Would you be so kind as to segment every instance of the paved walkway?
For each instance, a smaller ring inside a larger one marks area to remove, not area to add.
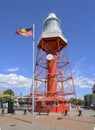
[[[38,115],[38,113],[35,113],[34,126],[32,123],[32,116],[31,114],[23,115],[23,113],[22,111],[18,111],[17,110],[16,115],[8,114],[4,114],[2,117],[0,114],[0,130],[40,130],[38,129],[43,130],[94,130],[95,124],[95,119],[94,114],[95,116],[95,111],[89,110],[82,110],[82,116],[78,116],[78,112],[77,112],[73,110],[69,113],[69,116],[64,116],[60,113],[50,113],[50,115],[44,114]]]

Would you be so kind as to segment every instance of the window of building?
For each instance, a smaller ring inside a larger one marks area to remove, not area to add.
[[[59,101],[54,101],[54,106],[59,106]]]
[[[42,106],[46,106],[46,102],[44,101],[42,101]]]

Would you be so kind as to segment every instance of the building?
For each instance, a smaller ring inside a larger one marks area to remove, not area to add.
[[[87,94],[84,96],[85,106],[86,106],[90,107],[92,104],[92,94]]]
[[[21,105],[28,105],[30,98],[30,96],[28,95],[24,95],[26,96],[19,96],[18,99],[18,104]]]
[[[0,94],[1,96],[4,92],[5,91],[1,91],[0,89]]]
[[[92,94],[88,94],[84,95],[85,106],[89,107],[94,106],[95,108],[95,85],[93,85],[92,90]]]
[[[95,106],[95,83],[92,89],[92,102],[93,106]]]

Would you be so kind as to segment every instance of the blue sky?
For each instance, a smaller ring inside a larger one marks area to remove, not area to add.
[[[0,0],[0,90],[4,90],[8,88],[12,88],[18,95],[22,92],[23,96],[25,94],[29,94],[31,84],[32,74],[32,37],[22,37],[15,34],[15,31],[24,27],[27,28],[31,27],[34,22],[35,24],[35,52],[38,52],[37,51],[37,44],[42,32],[44,19],[52,12],[56,14],[56,15],[61,21],[61,27],[63,34],[66,38],[68,41],[68,47],[70,63],[72,70],[73,76],[78,98],[83,98],[83,95],[92,92],[92,86],[94,85],[95,81],[95,60],[94,62],[95,51],[95,0],[62,0],[58,1],[54,0],[49,1],[43,0],[37,1],[39,0],[7,0],[9,1],[4,0]],[[36,57],[36,53],[35,54],[35,59]]]

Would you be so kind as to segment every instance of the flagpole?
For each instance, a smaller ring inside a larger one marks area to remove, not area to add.
[[[35,24],[33,24],[33,35],[32,38],[33,38],[32,42],[33,40],[32,45],[32,63],[33,61],[32,66],[32,124],[34,124],[34,50],[35,36]]]

